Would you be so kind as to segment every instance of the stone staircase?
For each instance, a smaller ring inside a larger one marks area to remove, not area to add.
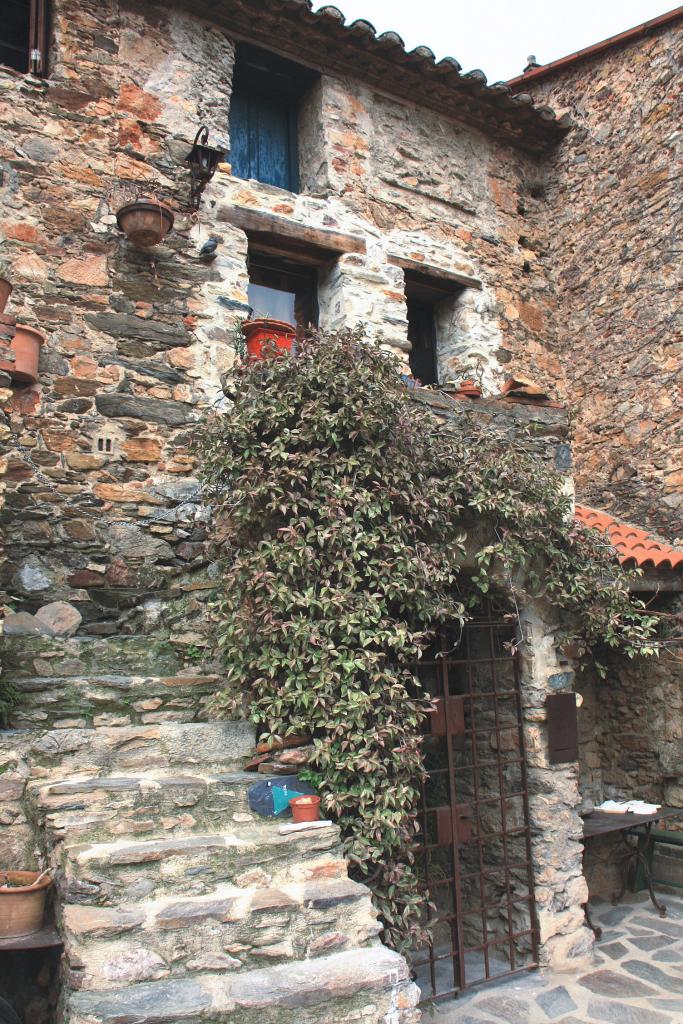
[[[218,678],[181,664],[173,650],[150,645],[148,638],[50,640],[18,637],[9,644],[7,671],[24,696],[13,731],[0,734],[0,762],[24,821],[40,843],[56,878],[56,919],[65,944],[64,1021],[70,1024],[305,1024],[414,1024],[417,994],[404,959],[378,943],[379,928],[367,888],[349,880],[336,826],[282,835],[279,822],[256,818],[249,810],[246,791],[256,777],[239,769],[253,748],[253,729],[245,722],[204,722],[206,705]]]

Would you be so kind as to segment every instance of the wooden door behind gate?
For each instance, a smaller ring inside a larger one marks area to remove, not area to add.
[[[514,645],[515,625],[490,613],[466,625],[461,635],[442,634],[436,648],[425,656],[415,671],[438,704],[430,717],[425,738],[425,765],[430,777],[421,787],[420,838],[416,868],[430,900],[425,899],[425,921],[429,926],[432,940],[411,955],[412,967],[424,1001],[453,996],[466,987],[537,967],[537,935],[528,805],[528,795],[518,663]]]

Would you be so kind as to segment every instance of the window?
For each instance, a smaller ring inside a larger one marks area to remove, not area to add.
[[[248,45],[240,45],[237,50],[230,113],[230,157],[233,174],[239,178],[253,179],[295,192],[299,189],[298,143],[297,127],[299,102],[318,74],[285,59]]]
[[[48,17],[47,0],[2,0],[2,15],[0,19],[0,64],[24,73],[44,74],[46,70]]]
[[[250,246],[248,260],[249,275],[248,298],[252,317],[267,317],[295,325],[302,333],[308,326],[316,326],[318,321],[317,282],[317,272],[315,267],[299,263],[289,258],[253,250]]]
[[[439,359],[441,343],[449,341],[453,326],[453,314],[463,293],[463,287],[456,275],[439,277],[416,271],[404,269],[405,286],[408,326],[408,339],[411,343],[409,362],[412,375],[424,385],[439,383]]]

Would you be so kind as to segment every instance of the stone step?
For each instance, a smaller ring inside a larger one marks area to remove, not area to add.
[[[55,728],[77,728],[147,724],[166,721],[189,722],[206,718],[205,706],[220,685],[220,676],[189,670],[179,674],[163,675],[158,674],[138,675],[121,675],[98,672],[65,676],[25,675],[12,680],[20,695],[20,702],[11,715],[14,728],[46,729]]]
[[[219,834],[201,834],[136,841],[124,839],[111,843],[77,844],[62,843],[51,852],[51,861],[64,902],[104,906],[115,906],[172,893],[187,896],[208,895],[220,884],[279,886],[288,883],[347,877],[347,866],[344,859],[337,826],[331,825],[306,832],[279,835],[279,823],[267,821],[259,825],[241,826]]]
[[[38,826],[44,823],[51,844],[67,838],[72,842],[92,841],[125,836],[136,837],[161,833],[173,835],[215,831],[240,823],[251,823],[257,818],[249,811],[247,789],[259,779],[253,773],[235,772],[212,774],[173,774],[157,771],[149,771],[136,775],[100,775],[46,782],[40,781],[29,783],[26,794],[31,816]]]
[[[26,755],[33,766],[32,777],[57,781],[85,773],[125,774],[129,772],[144,772],[159,769],[193,773],[195,769],[202,768],[211,773],[240,769],[246,757],[254,751],[254,728],[249,722],[242,722],[165,723],[142,726],[112,726],[93,728],[71,728],[51,730],[31,738]]]
[[[79,989],[110,988],[112,982],[154,980],[161,972],[172,977],[186,977],[194,971],[228,972],[290,960],[300,960],[374,942],[381,928],[367,888],[346,878],[323,878],[315,881],[287,883],[277,888],[220,886],[204,897],[180,898],[176,895],[110,908],[69,904],[63,908],[62,927],[69,962],[78,964]]]
[[[327,956],[232,974],[198,973],[194,978],[161,980],[115,987],[105,991],[80,991],[70,994],[67,1013],[70,1024],[224,1024],[345,1024],[362,1020],[364,1024],[417,1024],[421,1016],[415,1008],[420,991],[410,980],[407,964],[400,955],[379,945],[369,948],[352,949]]]

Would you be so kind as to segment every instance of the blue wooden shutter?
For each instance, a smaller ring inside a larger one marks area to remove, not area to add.
[[[231,164],[233,172],[237,177],[250,178],[293,191],[298,187],[296,171],[295,114],[289,105],[263,96],[247,92],[236,92],[232,97],[230,113]]]

